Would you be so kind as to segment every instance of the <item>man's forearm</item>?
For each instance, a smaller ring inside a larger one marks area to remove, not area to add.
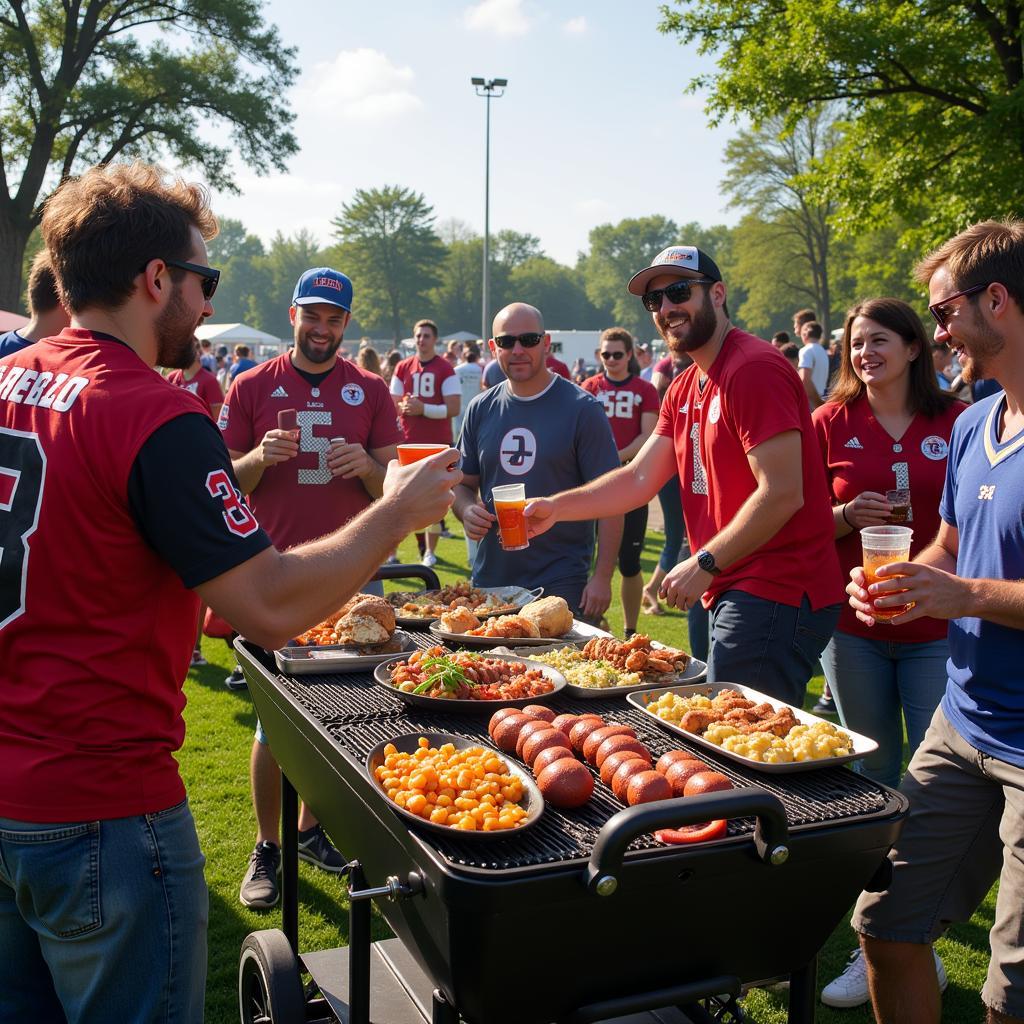
[[[634,461],[627,465],[611,471],[589,483],[554,496],[555,513],[559,521],[576,521],[620,516],[633,509],[646,504],[656,495],[662,484],[654,484],[648,473]]]
[[[235,475],[243,494],[250,495],[257,487],[262,477],[265,468],[261,460],[259,447],[232,461],[232,465]]]
[[[704,547],[712,552],[719,567],[723,569],[748,556],[768,542],[802,506],[802,497],[791,492],[779,493],[768,486],[758,486],[737,512],[732,521],[716,535],[705,543]]]
[[[453,505],[453,511],[457,518],[462,522],[466,508],[477,503],[477,490],[475,487],[471,488],[463,484],[459,484],[454,491],[455,499]]]
[[[369,496],[375,499],[380,497],[383,493],[383,485],[386,474],[386,466],[383,466],[370,456],[372,467],[370,473],[366,476],[362,478],[363,485]]]
[[[986,579],[964,579],[967,601],[963,616],[976,617],[1003,626],[1024,631],[1024,581],[1013,581]]]
[[[597,551],[593,576],[602,579],[610,580],[616,565],[624,527],[624,516],[618,515],[600,519],[597,525]]]
[[[935,567],[944,571],[955,574],[956,570],[956,556],[935,539],[931,544],[919,551],[913,560],[915,562]]]

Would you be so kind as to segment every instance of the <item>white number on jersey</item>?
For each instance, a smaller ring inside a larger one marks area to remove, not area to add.
[[[327,465],[327,457],[330,446],[329,437],[313,435],[313,425],[325,425],[330,427],[332,423],[332,414],[328,411],[314,411],[304,410],[297,413],[297,421],[300,432],[300,451],[316,453],[318,457],[318,467],[314,469],[299,468],[298,473],[298,484],[319,485],[330,483],[332,477]]]
[[[634,406],[640,402],[640,396],[633,392],[627,391],[604,391],[599,394],[608,418],[632,419]]]
[[[695,421],[692,425],[690,435],[692,451],[693,475],[691,486],[693,493],[707,495],[708,491],[707,480],[701,460],[699,447],[700,439],[700,423]]]
[[[413,389],[412,393],[414,397],[429,398],[434,397],[436,392],[436,374],[432,371],[428,373],[415,373],[412,375],[413,383]]]
[[[909,465],[906,461],[892,464],[891,469],[895,475],[895,489],[910,489]],[[908,511],[907,522],[913,521],[912,507]]]

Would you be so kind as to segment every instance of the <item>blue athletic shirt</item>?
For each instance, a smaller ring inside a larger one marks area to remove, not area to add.
[[[527,498],[551,495],[587,482],[619,466],[618,453],[603,405],[587,392],[554,373],[550,386],[539,395],[527,400],[513,396],[504,382],[476,396],[466,409],[459,444],[463,457],[463,473],[479,477],[480,501],[493,513],[492,488],[498,484],[525,483]],[[595,537],[595,520],[561,523],[531,540],[528,549],[506,552],[500,546],[496,523],[481,540],[473,567],[473,579],[477,586],[517,585],[530,588],[540,585],[574,605],[590,573]]]
[[[1006,402],[1002,391],[968,408],[956,421],[951,436],[945,487],[940,506],[941,518],[959,531],[959,549],[956,574],[969,579],[1024,580],[1024,430],[1002,445],[998,442],[999,424]],[[1005,762],[1024,768],[1024,632],[971,616],[950,621],[949,638],[948,684],[941,706],[955,729],[978,750]]]
[[[0,358],[21,350],[33,343],[22,336],[15,330],[0,334]]]

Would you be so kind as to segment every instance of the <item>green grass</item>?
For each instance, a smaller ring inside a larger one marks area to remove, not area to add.
[[[252,930],[281,926],[280,908],[260,913],[247,910],[238,900],[238,890],[255,836],[255,821],[249,797],[248,766],[255,716],[248,694],[228,692],[222,681],[235,662],[223,641],[204,640],[204,652],[211,665],[191,671],[186,684],[188,734],[179,758],[207,861],[206,876],[210,891],[209,970],[205,1019],[212,1024],[232,1024],[238,1020],[236,985],[238,953],[245,935]],[[988,933],[993,921],[995,897],[994,888],[971,921],[953,929],[937,944],[951,982],[943,1001],[943,1024],[979,1024],[985,1018],[979,996],[988,963]],[[310,950],[343,946],[347,940],[348,907],[344,882],[300,863],[300,947]],[[856,940],[846,921],[832,934],[819,959],[819,985],[828,981],[841,970]],[[754,1024],[782,1024],[786,1018],[786,994],[755,990],[745,1000],[746,1011]],[[466,577],[466,552],[459,525],[448,519],[459,535],[456,539],[439,541],[437,572],[444,583]],[[688,646],[686,616],[672,610],[659,618],[641,616],[640,627],[666,643]],[[817,1020],[823,1024],[870,1024],[873,1018],[866,1008],[836,1012],[819,1004]],[[763,929],[765,942],[772,941],[773,917],[786,907],[768,907],[737,923],[737,930]],[[645,580],[653,570],[661,545],[661,535],[651,534],[646,543],[643,564]],[[621,636],[622,620],[616,579],[608,620],[614,632]],[[403,561],[417,561],[415,543],[410,537],[399,549]],[[810,681],[808,708],[821,693],[822,677]],[[830,878],[826,874],[806,878],[808,887],[828,887]],[[375,912],[374,937],[385,937],[389,930]]]

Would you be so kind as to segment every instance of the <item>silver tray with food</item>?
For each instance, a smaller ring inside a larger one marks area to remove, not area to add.
[[[491,840],[513,837],[536,823],[544,812],[544,801],[540,790],[527,770],[491,746],[451,734],[427,732],[400,735],[380,743],[367,754],[366,769],[372,783],[388,794],[390,783],[402,796],[405,807],[388,795],[390,807],[410,824],[440,834],[456,832],[462,837]],[[502,784],[518,791],[518,800],[507,800],[502,806],[517,809],[511,813],[496,808],[493,826],[485,824],[489,815],[484,807],[456,812],[453,800],[445,822],[440,822],[437,803],[429,804],[429,779],[422,779],[423,790],[410,785],[416,778],[414,773],[409,776],[410,786],[401,790],[393,767],[389,777],[388,755],[413,754],[424,745],[429,755],[416,763],[426,777],[432,772],[441,779],[448,772],[452,790],[463,796],[476,795],[468,777],[463,788],[456,776],[466,767],[461,762],[447,769],[448,757],[456,751],[479,749],[478,757],[486,771],[503,776]],[[416,801],[417,814],[407,808],[409,801]]]
[[[511,616],[499,616],[488,621],[496,624],[495,631],[498,635],[482,635],[471,632],[461,633],[448,631],[442,628],[439,621],[431,624],[428,629],[433,636],[445,643],[483,649],[515,645],[517,652],[532,649],[549,649],[567,644],[583,644],[590,636],[573,628],[557,638],[521,636],[512,627],[507,631],[502,631],[502,620],[514,618]]]
[[[531,590],[517,586],[487,587],[475,587],[467,580],[444,587],[437,590],[389,593],[386,598],[393,608],[398,626],[423,629],[446,613],[459,608],[468,608],[480,619],[494,615],[513,614],[542,595],[544,589],[540,587]]]
[[[706,663],[692,657],[685,652],[651,640],[642,634],[636,634],[628,641],[619,641],[609,636],[590,637],[584,644],[573,647],[561,645],[531,652],[529,656],[558,669],[568,679],[566,694],[583,699],[606,699],[649,689],[660,684],[695,684],[704,681],[707,673]],[[512,654],[523,653],[518,646],[510,646]]]
[[[473,610],[466,607],[457,607],[447,612],[428,627],[432,635],[448,643],[471,647],[490,648],[514,643],[521,647],[547,646],[557,639],[573,642],[586,642],[587,634],[580,629],[565,599],[558,596],[548,596],[527,603],[515,613],[480,618]]]
[[[390,639],[384,643],[357,645],[307,645],[291,644],[275,651],[275,660],[279,671],[292,675],[345,673],[369,670],[401,653],[414,650],[417,646],[414,638],[401,630],[396,630]]]
[[[872,753],[879,748],[874,740],[740,684],[718,682],[713,684],[664,687],[633,693],[626,700],[652,717],[660,726],[698,745],[736,762],[767,773],[794,773],[841,765]]]
[[[374,672],[375,680],[408,704],[437,711],[479,713],[490,713],[500,707],[523,707],[546,702],[566,687],[565,677],[552,667],[524,658],[471,651],[448,652],[439,646],[426,650],[415,650],[408,656],[394,657],[378,665]]]

